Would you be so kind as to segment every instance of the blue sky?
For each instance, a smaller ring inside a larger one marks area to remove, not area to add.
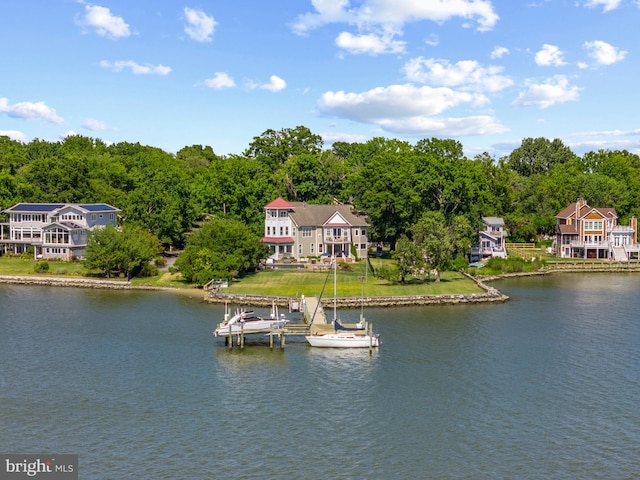
[[[640,1],[632,0],[304,0],[171,1],[167,0],[3,0],[0,10],[3,72],[0,76],[0,133],[25,142],[38,138],[54,142],[74,133],[110,142],[129,141],[158,147],[173,153],[190,144],[210,145],[217,154],[241,154],[253,139],[267,129],[305,127],[322,136],[328,149],[333,141],[364,142],[374,137],[398,138],[413,143],[424,138],[452,138],[461,142],[468,157],[486,152],[498,158],[511,152],[525,137],[559,138],[576,153],[602,149],[623,149],[640,154],[640,128],[636,103],[640,65]]]

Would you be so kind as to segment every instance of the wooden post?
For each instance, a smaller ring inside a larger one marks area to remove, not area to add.
[[[280,343],[281,349],[284,349],[285,345],[285,336],[283,331],[280,335]]]
[[[269,344],[270,350],[273,350],[274,343],[273,334],[273,330],[271,330],[269,334]]]
[[[233,326],[229,325],[228,340],[228,344],[230,351],[233,347],[233,340],[232,331],[232,327]]]
[[[372,326],[373,325],[369,324],[369,334],[370,340],[369,351],[370,355],[372,355],[373,347],[373,335]]]
[[[244,343],[245,339],[244,334],[244,323],[241,323],[240,342],[239,341],[241,350],[244,349]]]

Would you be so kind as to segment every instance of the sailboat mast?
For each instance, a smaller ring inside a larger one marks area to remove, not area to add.
[[[334,252],[334,306],[334,321],[337,320],[337,258]]]

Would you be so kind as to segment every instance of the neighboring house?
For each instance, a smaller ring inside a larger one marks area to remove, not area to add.
[[[356,212],[348,205],[310,205],[303,202],[288,202],[279,197],[264,207],[265,213],[265,234],[261,241],[270,247],[270,259],[293,258],[297,260],[306,257],[316,257],[325,254],[337,254],[349,258],[366,258],[368,249],[368,231],[369,225],[365,216]]]
[[[503,219],[498,217],[482,217],[482,221],[484,225],[484,229],[479,231],[478,245],[472,247],[470,258],[471,262],[482,261],[492,257],[497,257],[506,258],[505,240],[507,236],[507,232],[505,229],[505,224]]]
[[[101,228],[109,224],[116,226],[116,219],[119,209],[106,204],[29,203],[19,203],[3,211],[8,215],[9,223],[0,223],[0,251],[4,253],[11,252],[18,254],[26,252],[29,247],[34,247],[34,254],[35,258],[69,260],[83,257],[87,239],[87,232],[96,228]]]
[[[556,255],[562,258],[582,258],[605,259],[620,261],[624,261],[638,258],[640,247],[637,242],[637,219],[633,216],[627,226],[617,224],[618,217],[614,208],[594,208],[589,206],[584,199],[579,199],[556,215],[556,234],[555,245]]]

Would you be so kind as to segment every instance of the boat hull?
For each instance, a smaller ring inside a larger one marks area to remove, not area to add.
[[[329,348],[360,348],[379,347],[379,339],[377,335],[358,335],[350,333],[334,333],[336,334],[313,335],[304,336],[309,344],[314,347]]]
[[[288,320],[265,319],[261,321],[254,321],[229,325],[220,325],[212,334],[217,337],[224,337],[230,335],[228,334],[235,335],[243,334],[245,335],[261,333],[268,333],[280,330],[288,323]]]

